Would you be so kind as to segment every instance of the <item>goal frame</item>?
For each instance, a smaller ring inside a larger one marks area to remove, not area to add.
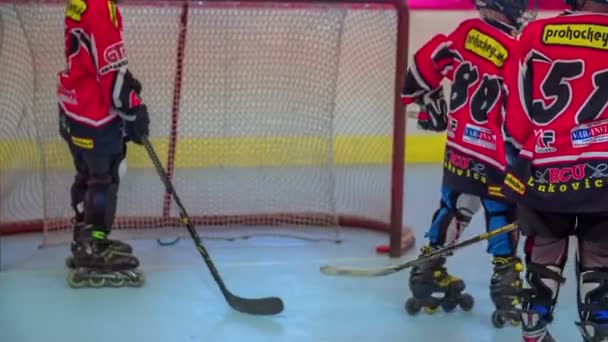
[[[394,81],[394,99],[393,110],[394,114],[392,138],[391,186],[390,197],[390,223],[358,216],[337,214],[338,226],[362,228],[388,233],[390,244],[389,257],[400,257],[409,246],[404,246],[402,241],[408,228],[403,226],[405,156],[406,115],[401,100],[401,91],[407,69],[409,34],[409,11],[405,0],[240,0],[236,1],[210,0],[203,2],[184,0],[171,1],[153,0],[128,0],[121,3],[121,6],[152,5],[157,1],[164,6],[181,7],[179,34],[177,44],[175,74],[168,153],[166,167],[169,178],[173,179],[177,136],[180,108],[181,87],[183,75],[184,52],[188,30],[188,15],[190,8],[203,7],[209,2],[215,6],[219,3],[230,5],[244,4],[252,7],[256,3],[269,3],[290,5],[319,4],[342,4],[355,7],[393,6],[397,15],[397,43],[395,60],[396,70]],[[267,225],[292,224],[318,222],[323,226],[327,220],[327,214],[300,212],[302,213],[283,213],[265,214],[193,216],[190,221],[196,225],[238,224],[243,225]],[[43,218],[34,220],[0,224],[0,235],[29,233],[44,231],[45,225],[53,225],[53,220]],[[138,229],[174,227],[181,226],[179,217],[171,217],[172,200],[170,193],[165,191],[162,217],[145,217],[145,223],[154,218],[153,224],[138,226]],[[114,226],[119,229],[129,227],[127,223],[139,218],[135,217],[122,218],[117,216]],[[40,0],[39,3],[59,3],[59,0]],[[11,3],[15,0],[0,0],[1,3]],[[49,200],[47,193],[43,201]]]

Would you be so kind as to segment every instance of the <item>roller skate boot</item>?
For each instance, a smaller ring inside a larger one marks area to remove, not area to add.
[[[452,312],[458,305],[465,311],[470,311],[475,303],[473,297],[468,294],[463,293],[466,284],[460,279],[449,274],[444,265],[446,261],[446,257],[438,257],[413,268],[410,275],[409,286],[413,296],[406,301],[405,306],[406,311],[411,315],[416,314],[422,309],[431,314],[437,311],[440,306],[446,312]],[[422,256],[429,253],[433,250],[429,245],[422,248]]]
[[[70,269],[67,281],[69,286],[73,288],[78,288],[89,287],[93,288],[110,287],[138,287],[143,285],[144,281],[143,273],[136,268],[139,266],[139,260],[131,254],[117,251],[113,248],[111,242],[106,239],[106,235],[103,231],[87,226],[82,229],[79,233],[76,240],[71,246],[73,256],[72,260],[74,268]]]
[[[519,308],[522,285],[520,274],[523,270],[523,266],[519,257],[494,257],[493,261],[494,269],[490,285],[490,292],[491,298],[496,308],[492,315],[491,319],[494,326],[501,329],[506,323],[510,323],[513,327],[519,325],[520,321],[520,308]]]
[[[576,324],[583,337],[583,341],[588,342],[608,342],[608,324],[599,324],[595,322],[591,321],[586,321],[584,322],[576,322]]]
[[[548,325],[551,321],[551,317],[542,313],[548,311],[548,309],[541,307],[537,307],[532,310],[522,311],[521,316],[523,342],[555,342],[555,340],[549,332],[548,329]]]
[[[124,253],[131,254],[133,253],[133,249],[129,244],[116,240],[107,239],[112,249],[118,252]],[[84,222],[80,221],[76,218],[74,218],[71,220],[73,231],[73,240],[72,244],[75,244],[76,238],[80,233],[80,232],[86,225]],[[74,257],[70,256],[66,258],[66,266],[71,269],[74,268],[73,258]]]
[[[576,324],[580,331],[585,342],[608,342],[608,271],[601,269],[594,269],[581,271],[577,269],[577,277],[579,280],[579,297],[578,309],[582,322],[577,322]]]

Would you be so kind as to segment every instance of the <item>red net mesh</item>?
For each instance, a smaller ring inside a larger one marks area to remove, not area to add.
[[[407,11],[399,1],[378,3],[249,1],[243,2],[187,2],[151,0],[121,2],[125,28],[124,37],[131,70],[145,86],[142,95],[151,112],[151,139],[196,225],[211,227],[297,227],[304,234],[322,232],[336,238],[340,226],[366,227],[392,232],[394,251],[400,242],[403,189],[404,119],[398,96],[406,58]],[[48,1],[0,1],[0,200],[0,231],[14,233],[43,230],[45,243],[64,242],[69,239],[70,200],[69,189],[74,173],[68,149],[58,135],[55,74],[63,68],[63,3]],[[165,230],[179,227],[178,214],[141,146],[129,145],[127,171],[121,181],[115,233],[133,237],[162,236]]]

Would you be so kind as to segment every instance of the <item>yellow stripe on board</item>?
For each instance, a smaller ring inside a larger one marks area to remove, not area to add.
[[[223,138],[180,138],[177,142],[175,168],[205,168],[221,166],[228,167],[275,167],[327,165],[329,156],[334,156],[334,165],[373,165],[390,163],[392,156],[392,136],[339,136],[335,138],[333,146],[326,139],[315,137],[245,137]],[[5,140],[0,142],[0,169],[29,169],[36,168],[40,159],[38,145],[33,141]],[[445,135],[410,135],[406,137],[406,163],[436,163],[442,161],[445,145]],[[47,168],[53,170],[72,170],[72,163],[66,144],[60,139],[44,143],[44,150],[48,157]],[[153,168],[143,149],[130,143],[129,147],[128,168]],[[168,139],[151,139],[153,144],[161,160],[167,161]]]

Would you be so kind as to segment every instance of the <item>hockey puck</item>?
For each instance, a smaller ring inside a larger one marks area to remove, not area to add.
[[[388,245],[382,244],[384,245],[377,245],[376,248],[376,253],[381,254],[385,254],[389,253],[390,249],[390,246]]]
[[[403,232],[401,243],[401,252],[403,253],[407,251],[412,248],[415,244],[415,238],[411,229],[406,227]],[[376,254],[388,254],[390,251],[390,245],[384,244],[376,246]]]

